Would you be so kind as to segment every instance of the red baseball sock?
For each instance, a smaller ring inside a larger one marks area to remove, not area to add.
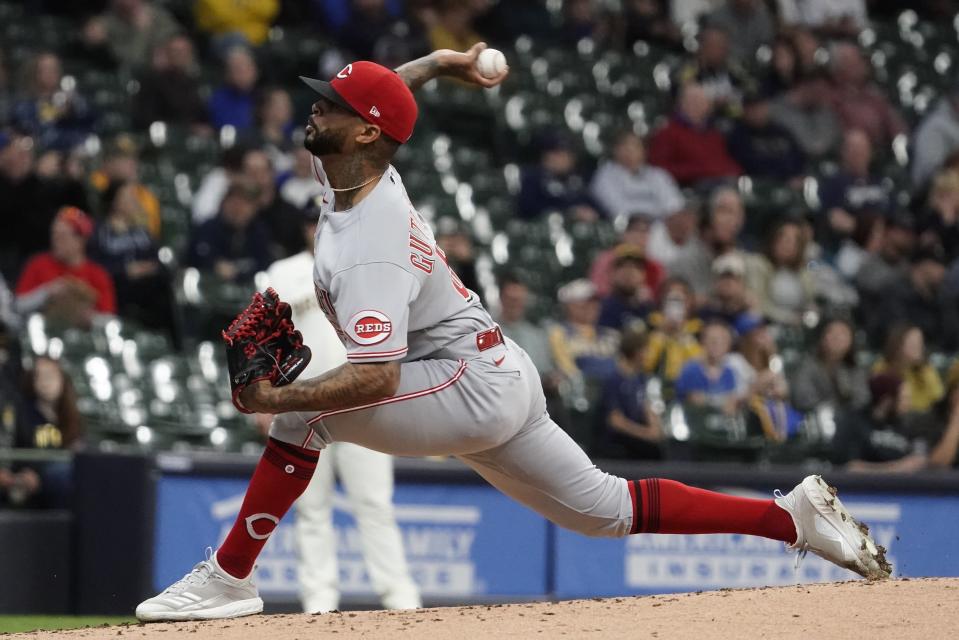
[[[238,516],[230,532],[216,553],[216,559],[221,568],[234,577],[244,578],[250,574],[256,559],[272,532],[290,507],[306,488],[314,472],[319,456],[316,452],[270,438],[251,479]]]
[[[678,533],[693,534],[716,533],[734,533],[760,536],[793,544],[798,536],[791,516],[771,500],[765,500],[737,497],[688,486],[672,480],[653,478],[636,481],[627,481],[634,508],[633,524],[630,533]]]

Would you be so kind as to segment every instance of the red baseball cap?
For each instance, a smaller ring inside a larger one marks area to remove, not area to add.
[[[87,238],[92,235],[94,228],[94,224],[91,218],[85,212],[78,208],[73,206],[64,206],[59,209],[55,219],[64,221],[72,228],[74,232],[84,238]]]
[[[418,113],[418,108],[412,93],[405,83],[393,70],[370,61],[358,61],[347,65],[328,82],[300,76],[304,83],[338,106],[353,112],[368,122],[379,126],[386,135],[403,144],[411,138]]]

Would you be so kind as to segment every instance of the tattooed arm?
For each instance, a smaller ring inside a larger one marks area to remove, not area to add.
[[[295,411],[326,411],[353,407],[392,396],[396,393],[400,378],[400,364],[397,360],[388,362],[360,364],[346,363],[318,377],[295,382],[281,387],[273,387],[267,380],[249,386],[242,392],[240,400],[244,406],[254,412],[274,414]]]
[[[501,83],[508,74],[508,66],[497,78],[487,79],[480,75],[475,65],[479,53],[488,47],[485,43],[481,42],[474,45],[464,53],[446,49],[437,50],[428,55],[404,64],[395,70],[411,90],[415,91],[431,79],[442,76],[452,77],[487,88],[493,87]]]

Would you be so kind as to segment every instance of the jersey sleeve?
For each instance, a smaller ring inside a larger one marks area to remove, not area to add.
[[[380,262],[357,265],[340,272],[333,277],[330,292],[337,319],[348,339],[346,345],[348,362],[356,363],[385,362],[404,358],[408,352],[407,337],[411,303],[419,293],[420,283],[411,273],[392,263]]]

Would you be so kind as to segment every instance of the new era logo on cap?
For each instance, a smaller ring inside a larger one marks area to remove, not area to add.
[[[401,143],[408,141],[412,134],[418,113],[416,102],[411,92],[404,82],[394,71],[375,63],[367,61],[358,61],[347,65],[328,82],[301,77],[306,84],[337,104],[345,104],[363,119],[380,127],[383,133]]]

